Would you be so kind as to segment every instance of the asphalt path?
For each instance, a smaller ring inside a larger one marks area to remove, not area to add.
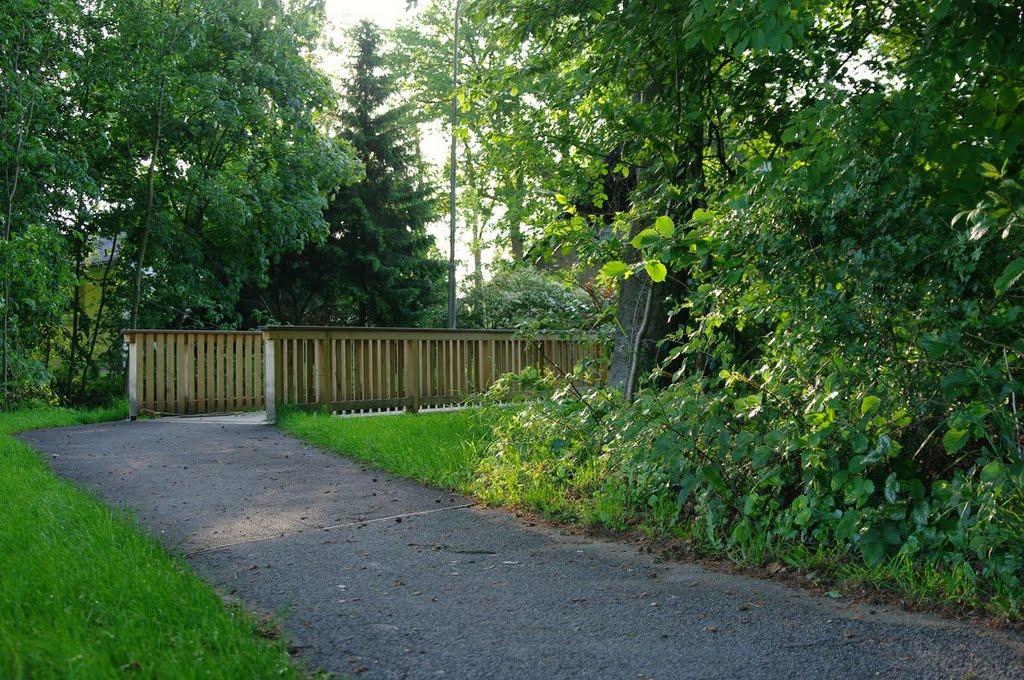
[[[196,571],[227,598],[237,598],[253,611],[281,615],[288,640],[305,666],[360,678],[1024,678],[1024,635],[829,597],[776,582],[712,572],[695,565],[663,561],[632,546],[594,539],[527,521],[508,512],[476,506],[471,499],[424,487],[308,446],[251,416],[122,422],[24,433],[21,437],[45,455],[57,473],[89,489],[113,506],[131,508],[140,523],[171,551],[184,554]]]

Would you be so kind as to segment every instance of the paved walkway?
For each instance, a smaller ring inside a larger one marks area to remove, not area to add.
[[[134,508],[141,523],[170,549],[183,552],[200,575],[256,611],[284,613],[286,633],[307,666],[363,678],[969,678],[1024,678],[1024,638],[1018,635],[885,608],[833,600],[777,583],[709,572],[692,565],[662,562],[629,546],[594,540],[526,523],[507,512],[474,507],[469,499],[420,486],[308,447],[253,418],[224,417],[127,422],[32,432],[22,437],[48,456],[56,472],[92,489],[111,504]]]

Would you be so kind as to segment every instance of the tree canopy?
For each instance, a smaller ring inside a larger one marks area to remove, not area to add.
[[[397,101],[396,78],[385,65],[379,29],[365,21],[351,32],[353,47],[349,78],[340,101],[339,136],[352,146],[365,167],[365,178],[357,183],[336,189],[324,214],[330,228],[326,240],[308,245],[302,252],[282,258],[260,295],[271,315],[279,321],[341,325],[418,326],[435,310],[443,293],[445,268],[425,227],[437,217],[437,197],[419,152],[419,137],[408,105]]]
[[[520,221],[538,226],[531,252],[573,257],[619,287],[611,380],[627,397],[575,444],[534,452],[539,457],[618,455],[616,483],[635,490],[637,503],[666,508],[714,546],[748,550],[751,538],[847,546],[873,565],[895,556],[967,563],[991,587],[1020,587],[1024,558],[1009,529],[1024,503],[1024,427],[1018,409],[1024,363],[1021,142],[1024,131],[1024,11],[1018,3],[1001,0],[862,2],[778,0],[750,3],[577,0],[466,0],[467,52],[489,56],[463,61],[463,135],[476,144],[477,173]],[[520,419],[560,440],[567,419],[595,416],[586,408],[571,416],[545,405],[546,415]],[[509,442],[522,462],[520,441],[546,441],[543,434],[511,428]],[[512,201],[513,189],[531,194],[532,201]]]
[[[319,42],[323,14],[317,3],[180,3],[173,0],[115,0],[99,3],[52,0],[8,3],[0,39],[3,78],[0,87],[3,260],[3,401],[45,385],[47,366],[57,358],[67,375],[65,398],[101,369],[96,347],[112,346],[111,366],[120,366],[118,331],[125,326],[185,327],[234,326],[241,320],[236,308],[241,289],[250,281],[265,282],[269,266],[284,252],[297,250],[327,232],[323,213],[328,192],[359,177],[360,167],[349,144],[325,132],[337,102],[329,80],[309,58]],[[99,240],[115,247],[98,273],[91,263]],[[99,304],[85,304],[86,278],[102,279]]]

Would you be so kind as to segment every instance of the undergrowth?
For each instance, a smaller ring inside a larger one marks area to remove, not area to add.
[[[154,677],[302,677],[302,672],[292,663],[283,643],[271,643],[259,637],[256,623],[242,610],[225,606],[215,592],[194,575],[183,561],[168,556],[154,540],[142,535],[123,512],[110,509],[90,494],[55,476],[35,451],[11,436],[14,431],[97,422],[127,417],[124,403],[109,408],[88,411],[48,408],[0,414],[0,615],[0,678],[88,677],[93,678],[132,674]]]
[[[553,517],[618,531],[631,530],[684,543],[690,552],[726,556],[743,565],[761,565],[774,561],[891,591],[915,600],[978,608],[1019,621],[1024,597],[1024,463],[1015,453],[981,455],[928,477],[903,456],[892,432],[893,415],[880,413],[877,401],[865,399],[842,406],[842,392],[834,389],[829,409],[845,408],[844,427],[813,429],[815,412],[800,415],[813,425],[801,433],[791,431],[792,417],[727,385],[727,381],[681,380],[665,388],[642,390],[632,404],[615,391],[592,391],[582,396],[574,388],[548,392],[551,397],[511,413],[496,404],[478,414],[491,427],[488,447],[477,461],[472,490],[488,503],[520,505]],[[508,389],[555,387],[551,380],[534,373],[506,380]]]

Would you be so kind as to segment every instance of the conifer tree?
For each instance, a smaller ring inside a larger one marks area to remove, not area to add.
[[[308,246],[302,254],[283,258],[262,300],[277,321],[369,326],[418,326],[425,321],[430,309],[442,302],[445,263],[430,253],[434,243],[425,226],[437,216],[437,202],[432,189],[424,180],[426,173],[420,153],[414,118],[408,105],[395,105],[397,86],[394,76],[384,67],[379,30],[372,23],[364,21],[353,31],[354,49],[350,80],[342,97],[341,136],[352,144],[365,167],[365,180],[337,190],[324,214],[331,230],[325,242]]]

